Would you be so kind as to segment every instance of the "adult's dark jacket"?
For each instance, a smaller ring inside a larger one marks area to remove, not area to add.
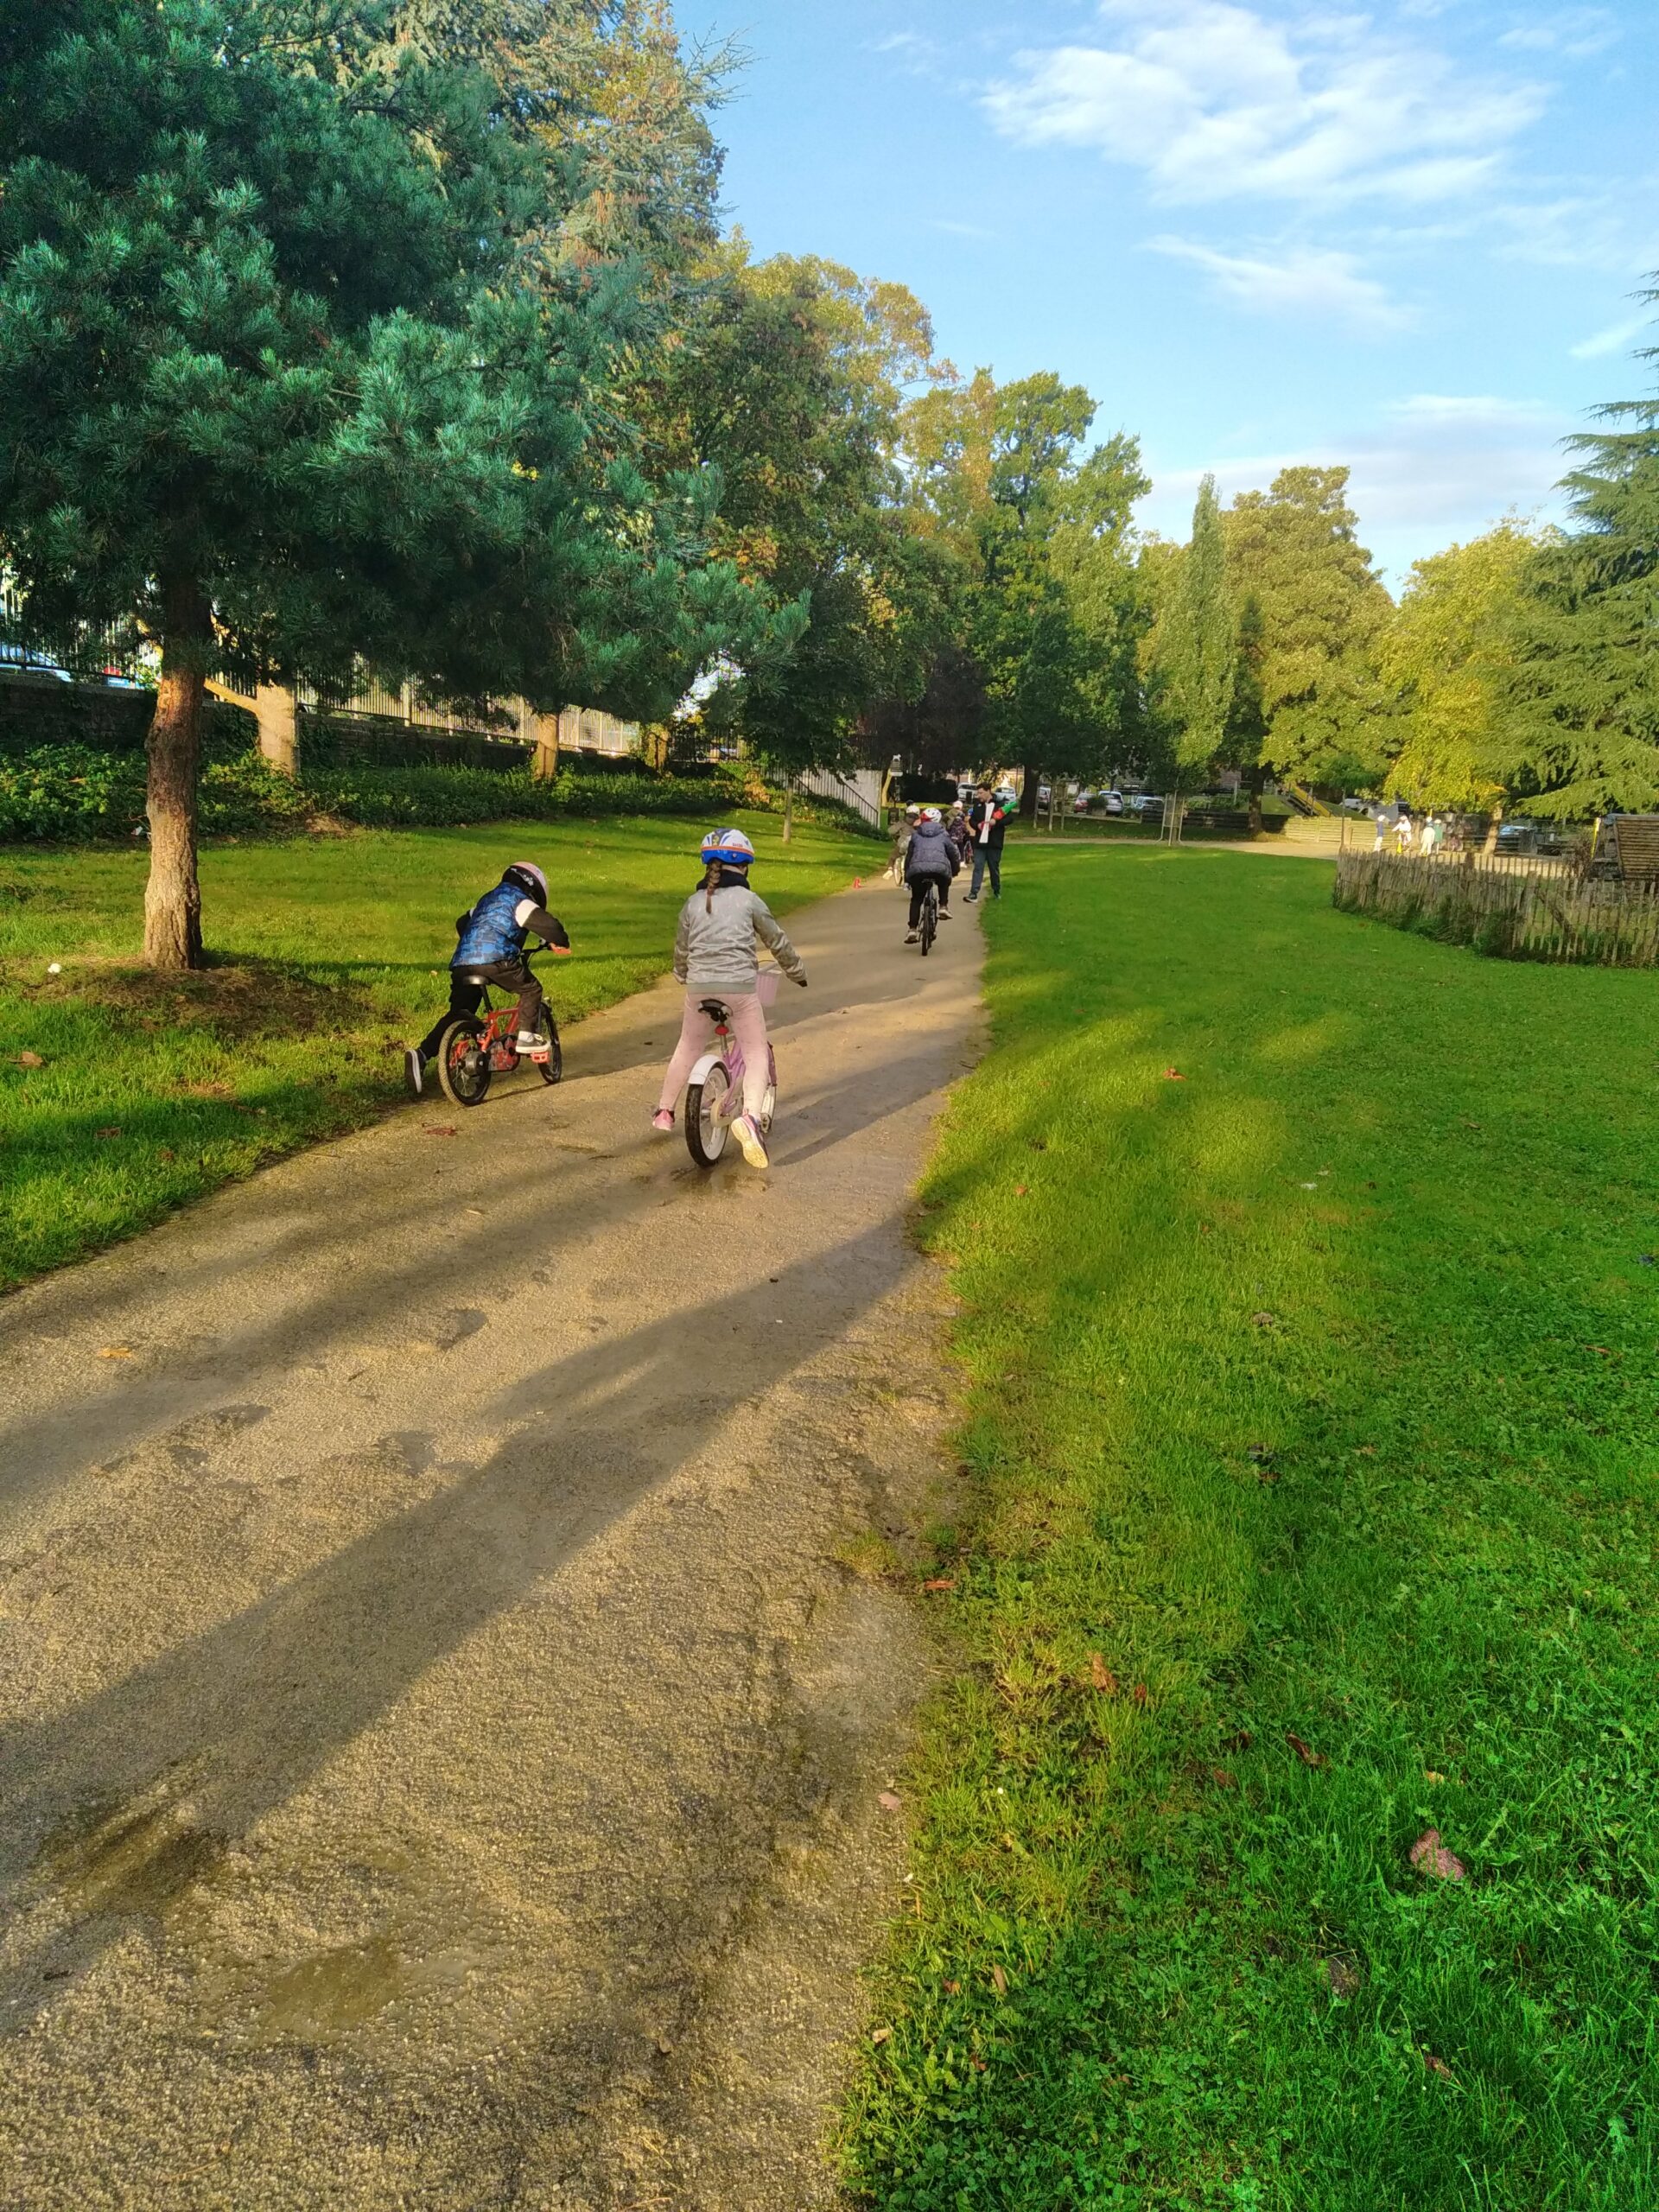
[[[921,822],[912,834],[906,861],[905,874],[906,882],[931,878],[948,881],[956,875],[961,866],[960,855],[941,822]]]
[[[976,800],[969,804],[969,821],[974,847],[982,849],[1000,850],[1004,842],[1007,819],[1004,809],[995,801]],[[988,815],[990,821],[989,836],[982,842],[982,834]]]

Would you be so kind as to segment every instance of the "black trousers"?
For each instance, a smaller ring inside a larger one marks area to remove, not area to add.
[[[467,970],[451,969],[449,1007],[417,1047],[424,1059],[430,1059],[437,1050],[443,1031],[453,1018],[476,1014],[482,995],[480,986],[468,979],[474,975],[503,989],[518,991],[518,1029],[522,1032],[539,1031],[544,1001],[542,985],[521,959],[493,963]]]
[[[925,892],[930,883],[934,885],[938,893],[938,901],[941,912],[947,910],[951,880],[948,877],[925,877],[912,879],[911,884],[909,928],[915,929],[918,925]]]

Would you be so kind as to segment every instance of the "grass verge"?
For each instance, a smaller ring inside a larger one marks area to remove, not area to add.
[[[204,912],[215,963],[198,976],[154,976],[138,965],[146,855],[134,852],[0,850],[0,1288],[136,1230],[178,1205],[300,1145],[363,1124],[402,1095],[399,1043],[419,1037],[445,1005],[454,919],[521,853],[539,857],[553,881],[552,906],[571,930],[575,957],[540,965],[562,1023],[640,988],[667,967],[677,909],[697,877],[695,826],[671,820],[606,819],[598,822],[368,833],[335,839],[211,848],[201,855]],[[841,887],[881,857],[869,842],[805,825],[782,848],[775,817],[741,816],[763,856],[756,884],[780,912]]]
[[[1026,849],[991,924],[992,1053],[955,1097],[925,1191],[924,1234],[960,1287],[972,1516],[940,1537],[929,1600],[950,1614],[961,1664],[931,1713],[914,1775],[914,1904],[898,1926],[847,2128],[848,2176],[881,2212],[1049,2212],[1084,2206],[1305,2212],[1634,2212],[1659,2202],[1656,1740],[1656,1338],[1659,1332],[1659,1118],[1649,978],[1608,971],[1500,967],[1332,912],[1326,868],[1249,855]]]

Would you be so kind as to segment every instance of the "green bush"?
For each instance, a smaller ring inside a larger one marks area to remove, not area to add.
[[[682,777],[566,772],[550,780],[537,780],[526,770],[504,772],[468,766],[359,766],[317,769],[297,782],[277,773],[245,746],[210,739],[200,787],[200,828],[207,836],[269,836],[296,832],[320,815],[364,827],[462,826],[499,819],[550,820],[572,815],[714,817],[747,804],[741,777]],[[41,747],[0,760],[0,842],[92,841],[130,838],[145,819],[144,755],[75,744]]]

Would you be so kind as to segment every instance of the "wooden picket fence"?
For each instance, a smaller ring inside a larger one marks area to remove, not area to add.
[[[1648,881],[1600,880],[1586,876],[1571,862],[1470,855],[1443,858],[1347,851],[1338,856],[1333,902],[1339,909],[1375,917],[1393,925],[1505,958],[1648,968],[1659,966],[1659,885]]]

